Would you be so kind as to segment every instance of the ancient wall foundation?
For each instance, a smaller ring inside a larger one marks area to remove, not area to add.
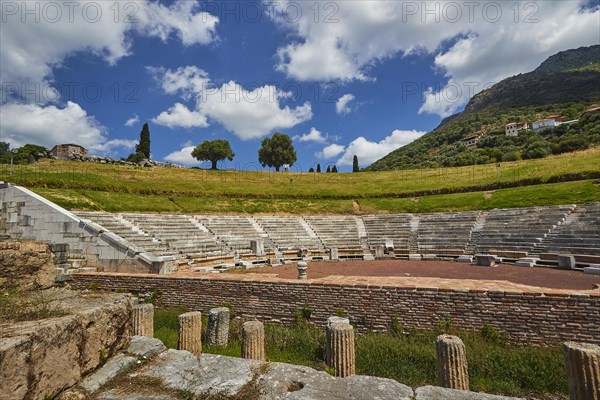
[[[289,280],[266,276],[258,277],[251,274],[239,276],[167,276],[108,274],[78,274],[74,277],[73,286],[84,289],[91,285],[106,290],[125,290],[142,293],[158,290],[162,303],[169,306],[183,306],[190,310],[206,312],[211,308],[226,305],[232,307],[236,315],[266,321],[293,323],[298,309],[307,308],[310,312],[310,320],[323,325],[328,317],[342,312],[350,319],[350,323],[360,331],[382,331],[390,329],[392,318],[396,318],[406,329],[437,329],[442,321],[450,321],[455,329],[480,330],[486,323],[506,333],[511,341],[548,344],[571,340],[600,344],[600,290],[574,291],[546,289],[514,284],[503,286],[492,281],[452,281],[451,285],[420,285],[417,281],[406,278],[333,277],[310,280]]]

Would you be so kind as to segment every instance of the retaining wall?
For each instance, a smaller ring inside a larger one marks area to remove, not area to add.
[[[166,276],[111,274],[76,274],[73,283],[77,288],[86,288],[93,284],[98,288],[109,290],[124,289],[135,293],[160,290],[162,304],[170,306],[182,306],[188,309],[206,312],[211,308],[228,304],[236,315],[274,322],[293,323],[297,311],[306,305],[311,314],[309,319],[322,325],[328,317],[343,311],[349,318],[352,324],[361,331],[384,331],[390,328],[393,315],[407,329],[436,329],[441,322],[450,318],[455,329],[478,330],[488,323],[500,331],[507,333],[511,341],[545,344],[569,340],[600,344],[600,290],[572,291],[539,288],[499,281],[442,280],[413,278],[330,277],[304,281],[279,279],[273,276],[249,274],[233,276],[222,275],[188,276]]]
[[[9,238],[23,240],[35,240],[57,245],[67,244],[70,253],[80,256],[84,261],[84,267],[100,268],[105,271],[169,273],[172,265],[173,257],[158,257],[145,252],[125,240],[94,223],[79,218],[70,212],[29,190],[15,185],[0,182],[0,234]]]

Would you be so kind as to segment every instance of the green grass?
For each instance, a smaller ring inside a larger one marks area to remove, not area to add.
[[[515,396],[525,396],[535,393],[550,393],[567,394],[567,379],[560,347],[538,347],[506,345],[499,335],[480,332],[454,332],[450,326],[450,333],[461,336],[467,349],[471,390]],[[435,338],[442,331],[404,331],[400,328],[397,333],[371,333],[357,336],[356,345],[356,362],[358,374],[390,378],[413,387],[436,384],[436,371]],[[274,324],[265,324],[265,341],[268,361],[290,363],[325,370],[324,356],[325,330],[308,323],[300,322],[290,327]],[[177,315],[184,310],[157,308],[155,312],[155,336],[163,341],[169,348],[177,348]],[[241,353],[241,329],[239,321],[233,320],[230,329],[230,344],[225,347],[204,347],[203,352],[239,357]],[[206,329],[206,318],[202,328]]]
[[[452,168],[396,171],[327,174],[305,173],[281,173],[246,171],[211,171],[192,169],[147,168],[48,160],[36,164],[16,166],[12,176],[7,165],[0,165],[0,180],[7,180],[27,187],[68,209],[183,213],[259,213],[263,212],[302,213],[352,213],[356,211],[354,201],[360,205],[360,212],[435,211],[568,203],[580,203],[600,199],[591,179],[600,178],[600,147],[589,150],[536,160],[502,163],[500,169],[494,164]],[[497,190],[489,201],[484,200],[483,191]]]

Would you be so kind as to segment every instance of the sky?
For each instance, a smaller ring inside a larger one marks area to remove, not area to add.
[[[8,141],[13,148],[30,142],[50,148],[59,143],[78,143],[88,148],[91,154],[120,158],[133,151],[144,122],[150,125],[152,159],[190,166],[211,167],[190,157],[192,149],[205,140],[227,139],[236,155],[233,160],[220,163],[219,168],[260,170],[257,154],[262,139],[278,131],[292,136],[298,159],[291,170],[307,172],[310,167],[336,165],[342,171],[350,171],[354,154],[362,168],[435,128],[443,118],[461,111],[474,94],[509,76],[531,71],[555,52],[600,43],[600,1],[380,1],[376,0],[312,1],[224,1],[178,0],[17,1],[1,0],[0,5],[0,141]]]

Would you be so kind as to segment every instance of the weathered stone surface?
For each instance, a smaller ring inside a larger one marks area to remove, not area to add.
[[[51,287],[57,274],[50,250],[47,244],[41,242],[27,241],[2,241],[0,244],[0,284],[5,284],[18,287],[22,290],[41,289],[45,289]]]
[[[224,346],[228,344],[230,315],[229,309],[225,307],[218,307],[210,310],[209,313],[207,329],[207,344],[210,346]]]
[[[493,267],[496,265],[496,256],[494,255],[480,254],[476,255],[475,254],[476,264],[480,266]]]
[[[311,368],[281,363],[269,363],[267,371],[256,380],[261,392],[260,400],[277,400],[281,399],[300,400],[306,399],[317,400],[343,399],[362,400],[408,400],[412,399],[413,392],[411,388],[389,379],[361,376],[353,376],[345,378],[335,378],[322,371],[317,371]]]
[[[431,386],[425,386],[416,389],[415,391],[416,395],[415,400],[519,400],[518,398],[494,395],[446,388]]]
[[[69,389],[68,389],[60,394],[58,400],[88,400],[89,398],[89,394],[83,389],[78,387],[74,387]]]
[[[591,344],[572,342],[566,342],[563,346],[563,352],[568,374],[569,392],[571,400],[600,400],[600,346]]]
[[[264,326],[262,322],[258,321],[246,321],[242,327],[242,358],[247,359],[251,359],[263,361],[265,360],[265,345]]]
[[[179,400],[182,398],[175,395],[150,395],[146,393],[138,393],[140,394],[131,393],[131,390],[121,390],[113,389],[97,396],[95,400]]]
[[[121,354],[119,354],[112,358],[98,370],[84,379],[81,386],[90,393],[95,393],[98,389],[118,375],[129,368],[137,362],[137,358]]]
[[[328,364],[333,369],[336,376],[343,377],[354,375],[355,371],[355,344],[354,329],[350,324],[337,322],[332,324],[327,328],[326,344],[327,348]]]
[[[27,394],[28,388],[24,382],[27,382],[28,356],[31,351],[32,342],[30,336],[16,336],[18,337],[5,338],[0,340],[0,382],[2,382],[2,390],[0,390],[0,400],[12,400],[13,398],[22,399]]]
[[[202,324],[201,317],[201,312],[190,312],[179,315],[179,328],[178,349],[188,351],[197,356],[201,354],[202,350],[201,335]]]
[[[0,393],[0,400],[16,400],[26,398],[35,399],[54,394],[79,382],[82,376],[99,365],[101,355],[109,357],[125,344],[130,333],[130,316],[131,304],[128,298],[122,295],[84,295],[80,293],[74,293],[57,301],[60,307],[73,314],[62,317],[38,321],[31,321],[7,325],[0,325],[0,331],[4,337],[0,341],[0,376],[3,389]]]
[[[575,268],[576,264],[576,261],[574,256],[568,255],[558,255],[558,267],[562,269],[571,269]]]
[[[437,362],[437,368],[438,384],[443,387],[464,390],[469,390],[469,379],[465,345],[459,337],[448,335],[439,335],[436,340]]]
[[[163,378],[164,386],[168,388],[189,391],[197,395],[205,394],[231,396],[238,392],[241,388],[252,380],[253,376],[252,368],[259,366],[259,362],[230,357],[204,354],[197,358],[189,352],[170,349],[158,355],[151,365],[143,367],[139,374],[143,376]]]
[[[165,345],[158,339],[150,338],[143,336],[133,336],[130,341],[129,345],[127,349],[127,353],[142,358],[149,358],[166,350]]]
[[[152,338],[154,335],[154,329],[153,325],[154,315],[154,308],[153,304],[148,303],[144,304],[138,304],[134,306],[132,311],[133,329],[133,335],[146,336]]]

